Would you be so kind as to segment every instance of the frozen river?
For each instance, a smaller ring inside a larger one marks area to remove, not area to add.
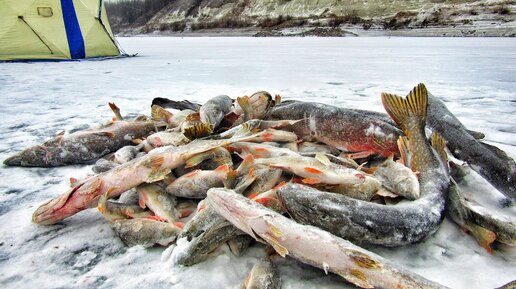
[[[512,157],[516,158],[516,38],[221,38],[134,38],[118,38],[127,53],[138,53],[138,57],[100,61],[15,63],[0,63],[0,160],[24,147],[42,142],[61,130],[82,129],[102,123],[112,117],[106,102],[115,101],[124,114],[150,113],[150,101],[156,96],[203,102],[214,95],[225,94],[234,97],[264,90],[293,99],[322,102],[346,107],[383,111],[379,95],[383,91],[404,95],[418,83],[423,82],[432,94],[444,100],[450,110],[469,128],[486,133],[486,141],[503,149]],[[223,250],[206,262],[190,268],[178,268],[160,260],[163,249],[126,248],[113,235],[108,225],[95,210],[84,212],[57,225],[44,227],[31,224],[31,214],[40,203],[67,191],[69,177],[83,177],[90,171],[87,165],[51,169],[31,168],[0,168],[0,287],[5,288],[112,288],[239,288],[256,259],[262,254],[260,247],[251,249],[244,258],[237,258]],[[438,232],[421,244],[395,249],[373,248],[376,252],[428,278],[453,288],[493,288],[516,279],[516,248],[501,246],[491,255],[446,219]],[[284,281],[284,288],[341,288],[346,284],[334,276],[329,276],[290,260],[278,262]],[[508,213],[516,217],[514,206]]]

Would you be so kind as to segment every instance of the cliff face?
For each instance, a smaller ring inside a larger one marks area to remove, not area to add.
[[[488,28],[506,31],[495,35],[514,36],[516,29],[516,0],[506,0],[471,1],[463,0],[336,0],[176,0],[166,5],[143,24],[120,27],[119,31],[146,33],[157,31],[204,31],[212,29],[242,28],[266,31],[270,32],[292,27],[345,29],[352,28],[366,30],[398,30],[436,28],[457,28],[469,30]]]

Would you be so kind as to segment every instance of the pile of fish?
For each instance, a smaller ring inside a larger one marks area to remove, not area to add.
[[[516,164],[504,152],[481,141],[482,133],[469,131],[451,114],[440,100],[430,94],[421,83],[405,97],[382,92],[381,98],[387,114],[291,100],[282,102],[279,95],[274,97],[263,91],[234,99],[224,95],[215,97],[203,104],[159,98],[152,100],[151,117],[139,116],[133,120],[124,120],[116,104],[109,103],[116,117],[102,128],[60,135],[40,145],[28,148],[4,161],[8,166],[56,166],[81,163],[92,164],[93,174],[82,180],[72,179],[69,191],[41,205],[33,214],[33,222],[49,226],[88,208],[96,208],[109,221],[114,233],[128,246],[175,245],[170,256],[177,265],[190,266],[206,260],[214,250],[226,243],[235,255],[241,255],[255,240],[270,246],[265,260],[255,264],[243,288],[280,288],[281,279],[275,269],[273,254],[290,257],[328,272],[332,272],[361,288],[445,288],[358,246],[371,245],[397,247],[421,241],[437,230],[446,214],[490,252],[493,241],[516,246],[516,222],[504,216],[498,216],[468,198],[461,190],[460,184],[467,173],[464,161],[507,197],[502,206],[511,207],[516,199]]]

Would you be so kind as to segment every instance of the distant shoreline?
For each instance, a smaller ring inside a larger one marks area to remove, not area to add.
[[[165,36],[176,37],[362,37],[384,37],[388,36],[411,37],[516,37],[516,27],[498,27],[493,25],[471,27],[473,26],[467,26],[420,28],[391,30],[383,29],[370,29],[366,30],[359,26],[330,28],[332,27],[296,27],[280,29],[241,28],[237,29],[221,28],[179,32],[167,31],[155,31],[148,33],[143,33],[135,31],[126,31],[116,34],[117,37],[145,36],[152,37],[161,37]]]

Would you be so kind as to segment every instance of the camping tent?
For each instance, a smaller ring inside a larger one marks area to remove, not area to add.
[[[0,0],[0,60],[47,59],[76,59],[107,56],[119,56],[120,52],[112,33],[102,0]]]

